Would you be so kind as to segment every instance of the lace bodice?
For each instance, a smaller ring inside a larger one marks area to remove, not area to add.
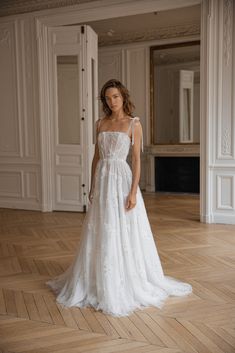
[[[135,123],[140,120],[138,117],[130,118],[130,123],[129,127],[127,131],[99,131],[99,126],[101,119],[97,122],[98,138],[98,143],[100,158],[103,159],[117,159],[126,160],[128,155],[131,143],[134,144],[134,131]],[[131,129],[132,130],[131,139],[129,135]],[[142,139],[142,152],[143,150],[143,137]]]
[[[130,138],[127,133],[115,131],[116,132],[108,131],[100,131],[98,137],[98,143],[100,158],[103,159],[119,159],[126,160],[129,151],[130,145]]]

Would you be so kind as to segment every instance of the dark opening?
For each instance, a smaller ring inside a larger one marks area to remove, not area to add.
[[[156,191],[170,192],[189,193],[200,193],[200,157],[155,157],[155,179]]]

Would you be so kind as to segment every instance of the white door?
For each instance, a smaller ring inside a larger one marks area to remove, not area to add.
[[[94,124],[98,114],[97,85],[97,35],[90,27],[85,26],[54,27],[48,29],[49,78],[50,84],[49,93],[52,139],[51,154],[52,152],[53,210],[80,211],[86,211],[88,200],[91,164],[94,147]]]

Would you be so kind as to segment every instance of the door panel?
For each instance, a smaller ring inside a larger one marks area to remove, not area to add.
[[[49,29],[49,49],[50,87],[51,117],[51,124],[53,135],[51,149],[52,153],[53,187],[53,210],[81,211],[85,211],[88,203],[88,198],[91,163],[91,159],[93,148],[93,142],[88,131],[92,129],[93,123],[97,118],[95,108],[92,112],[89,106],[96,106],[98,102],[95,98],[94,92],[97,92],[96,83],[91,81],[91,67],[88,65],[96,53],[95,59],[97,62],[97,36],[93,30],[87,26],[74,26],[70,27],[54,27]],[[88,43],[92,41],[93,45],[92,53],[89,52],[89,47]],[[97,63],[92,70],[97,70]]]

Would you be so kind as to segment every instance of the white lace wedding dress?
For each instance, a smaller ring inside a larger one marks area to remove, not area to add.
[[[131,143],[128,132],[121,132],[101,131],[98,136],[98,142],[100,158],[96,169],[94,195],[93,201],[85,217],[82,229],[80,246],[73,262],[65,272],[47,283],[57,294],[57,302],[67,306],[76,306],[80,307],[91,306],[113,316],[125,316],[137,309],[142,309],[147,306],[155,306],[160,308],[169,295],[178,296],[184,296],[192,292],[191,285],[164,275],[146,212],[141,192],[139,187],[137,193],[137,205],[130,211],[125,211],[125,201],[131,187],[132,179],[132,172],[126,160]],[[132,137],[135,124],[138,118],[131,118]]]

